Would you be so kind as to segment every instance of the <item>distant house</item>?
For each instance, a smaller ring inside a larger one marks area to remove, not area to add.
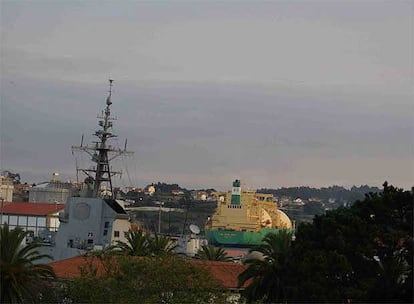
[[[329,198],[328,201],[329,204],[333,204],[336,203],[336,199],[334,198]]]
[[[41,183],[37,185],[30,188],[29,191],[29,202],[47,202],[54,203],[52,202],[66,203],[68,198],[74,195],[76,188],[76,184],[69,182],[61,182],[56,180],[52,180],[52,181]]]
[[[173,190],[171,191],[172,195],[182,195],[185,193],[183,191],[178,189],[179,190]]]
[[[143,188],[131,187],[126,187],[125,190],[126,194],[127,193],[131,191],[137,192],[139,193],[143,193],[144,191],[144,189]]]
[[[10,201],[10,203],[13,199],[13,192],[14,190],[13,179],[4,176],[0,176],[0,199],[4,200],[5,201]]]
[[[299,198],[294,199],[293,202],[298,205],[304,205],[305,204],[304,200],[298,197]]]
[[[7,223],[12,230],[18,226],[25,231],[31,231],[33,237],[39,237],[42,231],[56,232],[60,223],[58,217],[58,213],[64,209],[64,204],[46,203],[11,202],[5,202],[2,207],[0,218],[1,224]]]
[[[201,190],[195,190],[191,192],[191,195],[194,200],[205,201],[206,201],[209,196],[208,192]]]
[[[317,197],[311,197],[313,198],[309,198],[309,202],[317,202],[322,203],[322,199]]]
[[[151,196],[154,195],[154,194],[156,191],[155,187],[152,185],[150,185],[147,189],[145,193],[146,194]]]
[[[16,194],[16,192],[21,193],[27,193],[28,195],[30,188],[30,186],[26,183],[24,184],[20,184],[14,185],[14,194]]]
[[[208,194],[206,191],[198,191],[197,198],[198,200],[205,201],[207,200]]]
[[[211,192],[210,196],[213,200],[217,201],[224,202],[226,194],[225,192],[218,192],[214,191],[212,192]]]

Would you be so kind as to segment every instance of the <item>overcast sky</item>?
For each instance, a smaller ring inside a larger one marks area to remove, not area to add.
[[[1,1],[1,115],[0,152],[1,168],[21,173],[23,181],[36,182],[51,179],[51,172],[60,172],[62,179],[75,179],[75,158],[79,165],[89,166],[88,156],[71,153],[71,145],[78,145],[83,133],[87,142],[91,142],[97,125],[96,115],[103,109],[110,77],[115,79],[112,112],[118,117],[114,129],[120,138],[114,145],[122,146],[127,137],[129,149],[135,152],[133,157],[114,163],[125,174],[114,182],[121,186],[140,186],[159,181],[179,184],[183,187],[228,189],[233,179],[240,178],[246,187],[317,186],[367,184],[380,187],[385,180],[399,187],[409,188],[414,184],[413,1],[222,1],[213,3],[209,1]]]

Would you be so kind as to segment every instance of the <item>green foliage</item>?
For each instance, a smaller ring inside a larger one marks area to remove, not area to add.
[[[192,265],[187,260],[174,256],[165,256],[157,258],[118,257],[100,256],[101,262],[106,265],[105,273],[101,276],[97,275],[97,271],[92,264],[83,269],[81,278],[69,282],[69,298],[75,303],[224,303],[225,295],[218,282],[214,280],[206,269]]]
[[[303,213],[306,215],[320,215],[324,213],[325,212],[323,204],[319,202],[307,202],[303,207]]]
[[[215,248],[214,246],[210,245],[203,245],[199,250],[196,255],[196,257],[203,260],[222,261],[227,261],[231,260],[231,258],[227,256],[227,254],[223,248]]]
[[[382,193],[368,193],[363,200],[355,202],[350,208],[340,208],[315,217],[312,223],[301,224],[296,233],[296,239],[289,248],[288,237],[285,244],[275,235],[270,235],[264,239],[264,244],[255,249],[263,255],[246,261],[248,268],[239,276],[240,284],[251,281],[244,294],[248,301],[253,301],[293,303],[302,302],[333,303],[391,303],[413,303],[413,192],[396,188],[385,183]]]
[[[0,172],[2,176],[4,176],[11,179],[13,183],[13,185],[17,185],[21,184],[21,178],[19,173],[14,173],[7,170]]]
[[[37,263],[41,260],[51,256],[40,254],[38,250],[41,244],[34,242],[23,246],[28,232],[24,232],[19,226],[11,231],[6,223],[0,229],[0,269],[1,291],[1,303],[28,302],[35,302],[39,300],[39,287],[43,286],[50,279],[54,277],[54,272],[50,266]]]
[[[281,301],[286,299],[286,289],[287,287],[285,282],[286,278],[289,274],[287,270],[287,265],[290,252],[290,248],[292,237],[292,233],[285,231],[280,231],[278,234],[270,233],[264,238],[262,244],[250,250],[250,256],[244,263],[248,265],[247,269],[239,275],[239,285],[241,286],[251,280],[251,282],[243,293],[248,302],[257,301],[262,301],[265,303],[271,303]]]
[[[152,184],[156,189],[156,194],[157,192],[164,193],[170,193],[174,190],[178,190],[187,191],[185,188],[181,188],[178,184],[168,184],[163,182],[159,182],[155,184],[154,183]],[[147,188],[151,185],[149,185],[145,188]]]
[[[178,245],[172,242],[170,238],[162,235],[155,234],[154,237],[152,237],[148,238],[148,245],[151,255],[156,256],[166,255],[173,254]]]
[[[364,198],[365,194],[370,193],[375,193],[380,192],[380,189],[376,187],[370,187],[366,185],[358,187],[354,186],[349,190],[343,187],[339,186],[334,186],[319,188],[311,188],[306,186],[296,187],[292,187],[276,189],[261,189],[257,192],[264,193],[268,193],[273,194],[277,196],[285,196],[293,198],[299,197],[303,199],[307,200],[311,198],[319,198],[325,201],[331,198],[333,198],[340,202],[352,202]]]
[[[148,234],[141,230],[136,231],[129,231],[126,236],[127,242],[117,241],[116,245],[109,249],[114,253],[130,256],[153,256],[168,255],[173,253],[177,245],[173,243],[171,239],[168,237],[156,234],[152,237]]]
[[[341,208],[328,212],[324,215],[315,217],[312,224],[303,224],[299,226],[292,249],[292,256],[289,264],[290,274],[289,300],[294,302],[303,301],[332,302],[412,302],[413,298],[412,280],[413,242],[413,193],[389,186],[385,183],[383,193],[371,193],[362,201],[355,202],[351,208]]]
[[[125,255],[134,256],[148,256],[150,253],[148,235],[141,230],[135,231],[128,231],[126,236],[127,242],[117,241],[117,244],[111,249],[115,252],[118,252]]]

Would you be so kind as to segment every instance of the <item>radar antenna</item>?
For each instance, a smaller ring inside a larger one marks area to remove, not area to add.
[[[98,197],[103,183],[106,183],[110,191],[110,198],[114,198],[112,183],[112,176],[119,174],[121,174],[121,172],[112,171],[109,162],[117,157],[124,155],[131,155],[134,153],[126,150],[126,144],[124,149],[116,149],[106,143],[110,139],[118,136],[111,132],[113,125],[112,121],[117,120],[111,116],[110,106],[112,105],[112,89],[114,80],[109,78],[109,94],[106,100],[106,106],[102,114],[98,116],[99,121],[98,122],[100,129],[96,131],[93,135],[98,137],[99,141],[93,142],[95,145],[83,145],[83,135],[82,138],[81,146],[72,146],[72,151],[76,150],[85,152],[91,156],[91,160],[97,165],[89,169],[76,169],[81,171],[94,181],[93,192],[87,196]]]

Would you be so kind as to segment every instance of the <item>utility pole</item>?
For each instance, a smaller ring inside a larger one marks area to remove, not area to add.
[[[159,208],[158,223],[158,234],[162,233],[161,232],[161,217],[162,207],[164,204],[164,202],[160,202],[159,204]]]
[[[0,220],[0,225],[2,228],[3,224],[3,209],[4,201],[3,197],[0,197],[1,205]]]

